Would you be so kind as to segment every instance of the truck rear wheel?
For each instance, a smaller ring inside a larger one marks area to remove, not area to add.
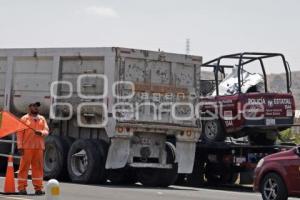
[[[68,170],[70,178],[72,182],[84,184],[91,184],[98,183],[100,177],[105,177],[105,161],[104,156],[97,146],[93,140],[87,140],[79,139],[73,143],[68,154]]]
[[[100,173],[99,174],[98,179],[96,176],[96,182],[102,184],[106,183],[107,181],[107,172],[105,168],[105,164],[107,157],[107,156],[109,145],[107,142],[101,139],[93,139],[92,142],[96,145],[98,152],[99,155],[101,155],[101,171],[104,171]]]
[[[220,122],[220,120],[216,119],[212,120],[207,120],[203,121],[204,123],[202,137],[205,141],[210,142],[224,141],[226,138],[224,130]]]
[[[67,175],[67,160],[68,152],[70,148],[71,144],[71,138],[62,137],[53,135],[51,135],[46,138],[45,142],[44,169],[45,179],[62,179],[64,180],[68,178]]]
[[[143,168],[139,170],[138,169],[137,175],[138,179],[144,186],[159,187],[167,187],[175,183],[178,176],[178,166],[175,162],[176,155],[175,153],[175,149],[174,145],[168,142],[166,142],[167,162],[167,164],[172,164],[172,168],[170,169],[165,169],[147,168]]]

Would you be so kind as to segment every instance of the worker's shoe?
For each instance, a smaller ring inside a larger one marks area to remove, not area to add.
[[[35,190],[35,195],[45,195],[45,192],[41,190],[37,190],[36,192]]]
[[[27,195],[27,191],[25,190],[20,190],[18,194],[21,195]]]

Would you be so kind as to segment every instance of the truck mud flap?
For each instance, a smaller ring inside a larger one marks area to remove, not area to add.
[[[106,164],[106,169],[117,169],[125,167],[125,166],[127,163],[130,152],[130,139],[124,138],[112,138],[107,157]]]
[[[192,173],[193,169],[194,162],[195,156],[196,144],[192,142],[178,141],[176,143],[176,160],[178,164],[178,173],[186,173],[184,174]]]

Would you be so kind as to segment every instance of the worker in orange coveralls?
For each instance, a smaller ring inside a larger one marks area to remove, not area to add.
[[[36,102],[29,105],[29,112],[21,118],[21,121],[33,129],[27,129],[23,131],[17,133],[17,145],[20,155],[22,156],[21,159],[18,177],[18,186],[19,194],[24,195],[28,194],[26,190],[28,173],[31,165],[32,173],[32,181],[35,191],[35,195],[44,195],[45,193],[43,190],[43,153],[45,148],[45,144],[44,139],[49,133],[49,129],[46,121],[44,117],[39,115],[39,111],[40,103]]]

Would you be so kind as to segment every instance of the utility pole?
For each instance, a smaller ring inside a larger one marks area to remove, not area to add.
[[[186,55],[189,55],[190,53],[190,40],[188,37],[186,40]]]

